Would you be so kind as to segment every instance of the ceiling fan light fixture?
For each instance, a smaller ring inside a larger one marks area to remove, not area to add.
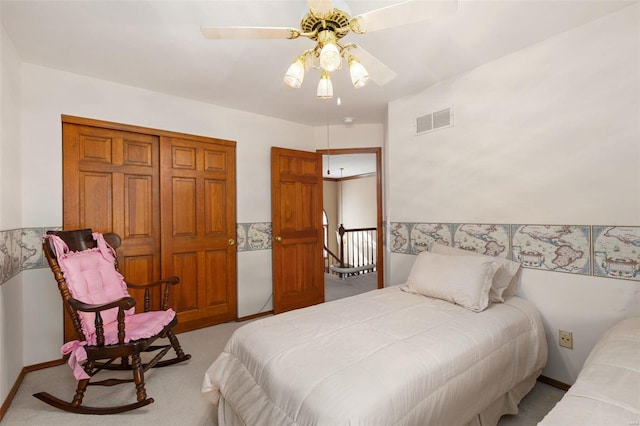
[[[350,50],[359,47],[354,43],[343,44],[342,39],[350,33],[361,35],[367,33],[406,24],[415,23],[441,15],[456,12],[458,0],[449,0],[433,1],[411,0],[397,1],[393,4],[353,16],[344,0],[305,0],[308,11],[303,16],[298,28],[284,27],[224,26],[208,26],[199,28],[203,35],[211,39],[291,39],[306,38],[315,42],[314,46],[301,54],[288,68],[283,78],[285,84],[293,88],[300,88],[303,82],[305,72],[307,68],[320,69],[323,76],[318,86],[318,98],[333,98],[333,89],[328,72],[338,71],[348,64],[352,83],[356,89],[367,85],[370,78],[369,73],[361,63],[349,54]],[[397,74],[361,48],[358,54],[373,72],[376,83],[381,86],[395,78]]]
[[[323,70],[317,89],[317,97],[323,99],[328,99],[333,97],[333,87],[330,78],[329,71]]]
[[[284,83],[293,88],[300,88],[303,82],[305,69],[304,64],[304,58],[305,57],[301,56],[294,61],[289,67],[284,77]]]
[[[368,82],[370,78],[369,74],[365,67],[353,56],[349,56],[348,61],[349,68],[351,80],[353,85],[355,89],[365,86]]]
[[[318,45],[321,49],[319,55],[320,66],[325,70],[331,72],[340,68],[342,59],[341,55],[341,51],[338,47],[336,34],[333,30],[327,29],[319,32],[317,37]]]
[[[326,43],[322,48],[320,54],[320,64],[323,69],[330,72],[334,71],[340,68],[341,62],[341,57],[339,49],[335,43]]]

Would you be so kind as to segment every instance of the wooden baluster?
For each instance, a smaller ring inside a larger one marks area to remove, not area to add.
[[[340,245],[339,256],[340,254],[340,267],[343,268],[345,267],[345,263],[344,261],[345,257],[344,248],[344,241],[345,229],[341,223],[338,230],[340,237],[339,241]]]

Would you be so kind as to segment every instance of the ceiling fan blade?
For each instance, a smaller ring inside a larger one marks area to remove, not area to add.
[[[333,0],[306,0],[307,6],[308,4],[309,9],[320,15],[330,13],[333,8]]]
[[[300,31],[292,28],[280,27],[236,27],[232,26],[226,27],[208,26],[206,27],[201,27],[201,32],[206,38],[213,39],[282,39],[295,38],[292,36]]]
[[[368,32],[415,23],[435,17],[453,13],[457,10],[457,0],[408,0],[406,1],[364,13],[353,18],[357,19],[361,31]]]
[[[367,70],[371,78],[377,85],[382,86],[388,83],[397,76],[396,72],[391,69],[368,52],[359,46],[349,53],[351,53]]]

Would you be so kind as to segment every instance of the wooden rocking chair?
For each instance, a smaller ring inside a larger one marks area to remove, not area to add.
[[[78,340],[66,343],[62,348],[62,353],[70,355],[69,363],[73,368],[78,384],[72,402],[63,401],[45,392],[34,394],[36,398],[59,409],[80,414],[112,414],[132,410],[154,402],[153,398],[148,398],[145,389],[144,374],[149,368],[166,366],[189,360],[192,356],[184,353],[172,329],[177,323],[177,315],[168,305],[170,287],[179,283],[177,276],[144,285],[126,283],[118,270],[115,248],[120,246],[120,237],[116,234],[95,234],[89,229],[72,231],[48,231],[43,242],[43,250],[57,282],[65,308],[71,318]],[[132,381],[135,385],[137,402],[120,406],[98,407],[81,406],[87,385],[111,386]],[[131,379],[112,378],[92,382],[93,377],[103,369],[110,370],[130,370],[134,373]],[[129,296],[127,288],[145,289],[144,312],[134,313],[135,299]],[[162,306],[160,311],[150,311],[150,289],[155,287],[162,288]],[[160,351],[147,363],[142,362],[141,353]],[[173,359],[160,361],[172,347],[177,355]],[[168,338],[169,345],[151,346],[159,338]]]

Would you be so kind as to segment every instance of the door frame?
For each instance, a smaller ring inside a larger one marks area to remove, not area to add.
[[[377,251],[376,255],[377,269],[377,276],[378,288],[384,288],[384,243],[382,205],[382,161],[381,156],[382,152],[382,148],[378,147],[372,147],[368,148],[361,148],[317,149],[316,152],[322,155],[330,155],[328,156],[351,154],[376,154],[376,160],[376,227],[378,236],[377,239]]]

